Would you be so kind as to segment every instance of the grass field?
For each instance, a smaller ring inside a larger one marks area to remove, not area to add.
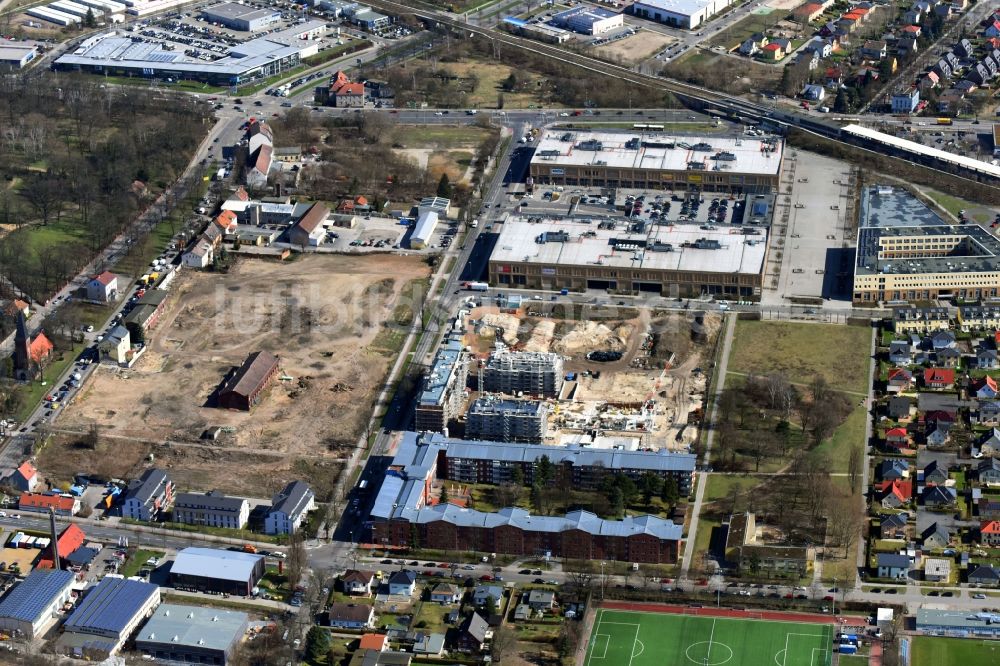
[[[832,626],[697,616],[599,610],[588,646],[585,666],[726,666],[824,666],[831,663]]]
[[[982,664],[995,664],[1000,662],[1000,641],[995,641],[967,638],[945,638],[925,636],[917,636],[913,638],[911,652],[911,666],[970,666]]]
[[[862,395],[866,393],[869,379],[869,354],[871,330],[865,327],[826,325],[770,321],[741,321],[737,321],[734,341],[729,362],[729,370],[736,373],[784,371],[791,382],[807,386],[817,374],[824,377],[830,387]]]

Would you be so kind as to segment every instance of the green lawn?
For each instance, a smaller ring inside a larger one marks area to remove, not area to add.
[[[131,556],[121,568],[119,573],[126,578],[136,575],[142,568],[147,566],[146,563],[150,558],[164,558],[164,552],[139,549]],[[155,568],[150,565],[150,569]]]
[[[866,666],[869,662],[869,658],[865,656],[849,655],[841,655],[839,658],[839,662],[840,666]]]
[[[723,499],[729,496],[732,487],[736,486],[741,494],[766,482],[766,478],[750,476],[742,476],[715,474],[710,474],[708,478],[704,496],[704,502],[710,502]]]
[[[814,451],[825,454],[830,462],[830,472],[838,473],[847,472],[850,447],[863,447],[866,426],[867,412],[863,406],[857,404],[845,421],[836,429],[831,437],[820,444]]]
[[[827,624],[805,624],[717,618],[700,616],[660,614],[599,610],[589,642],[586,666],[683,666],[709,664],[713,666],[759,666],[775,663],[785,666],[827,666],[831,663],[832,627]]]
[[[735,336],[728,367],[734,373],[762,373],[784,371],[792,383],[808,385],[817,374],[823,376],[832,388],[863,394],[867,392],[869,377],[869,354],[871,330],[865,327],[826,325],[772,321],[740,321],[736,323]]]
[[[992,210],[979,204],[964,200],[957,197],[930,189],[925,192],[932,199],[940,206],[956,217],[959,215],[959,211],[965,210],[968,217],[975,221],[983,223],[989,223],[994,215]]]
[[[975,664],[994,664],[1000,662],[1000,641],[991,641],[978,639],[950,638],[944,638],[925,636],[917,636],[913,638],[911,652],[911,666],[971,666]]]

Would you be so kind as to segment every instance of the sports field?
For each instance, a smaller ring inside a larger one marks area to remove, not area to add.
[[[925,636],[914,636],[912,643],[912,658],[911,663],[915,666],[974,666],[1000,663],[1000,641],[974,638],[949,638]]]
[[[598,611],[588,645],[587,666],[830,666],[832,655],[833,627],[827,624],[807,624],[688,615],[617,611],[604,609]]]

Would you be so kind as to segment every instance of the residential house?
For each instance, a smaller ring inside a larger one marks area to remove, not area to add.
[[[960,329],[967,332],[981,330],[995,330],[1000,328],[1000,307],[987,305],[986,306],[972,305],[959,307],[956,319]]]
[[[184,266],[192,268],[205,268],[212,264],[214,260],[214,249],[210,241],[200,237],[182,256],[182,262]]]
[[[972,66],[966,74],[966,79],[979,86],[983,86],[988,84],[992,77],[991,73],[983,63],[977,63]]]
[[[20,313],[26,318],[31,316],[30,304],[20,299],[13,299],[5,305],[3,311],[5,315],[15,320]]]
[[[414,654],[428,656],[439,657],[443,656],[446,637],[444,633],[425,633],[421,632],[416,635],[411,649]]]
[[[976,467],[976,477],[981,485],[994,486],[1000,485],[1000,459],[991,457],[978,463]]]
[[[478,607],[490,605],[491,603],[499,606],[503,598],[503,588],[499,585],[478,585],[474,588],[473,597],[473,604]]]
[[[917,54],[919,50],[919,43],[917,38],[905,35],[903,35],[896,41],[896,55],[902,58]],[[909,26],[913,28],[917,26]]]
[[[933,66],[931,70],[934,73],[942,80],[951,79],[954,73],[948,61],[941,57]]]
[[[122,517],[147,522],[157,520],[161,513],[165,512],[173,502],[174,487],[172,482],[163,470],[155,468],[149,468],[140,477],[130,482],[124,496],[121,508]]]
[[[947,527],[936,522],[921,532],[921,542],[924,550],[940,550],[948,547],[951,541],[952,535]]]
[[[921,23],[921,20],[923,16],[920,10],[915,8],[906,11],[903,16],[903,22],[909,24],[913,25]]]
[[[812,84],[808,84],[804,86],[801,95],[804,99],[816,102],[820,102],[824,100],[826,96],[826,91],[824,87]]]
[[[297,531],[307,513],[315,508],[315,494],[309,486],[304,481],[292,481],[283,490],[272,498],[272,504],[265,517],[265,534],[292,534]]]
[[[977,447],[982,455],[989,456],[993,456],[1000,452],[1000,428],[994,427],[984,433],[977,442]]]
[[[824,85],[828,88],[838,88],[843,84],[844,76],[842,68],[836,66],[827,68],[824,77]]]
[[[455,604],[460,602],[462,597],[462,593],[456,585],[449,583],[439,583],[431,590],[430,597],[431,602],[442,604]]]
[[[922,28],[920,25],[912,24],[907,25],[901,29],[902,36],[915,39],[920,37],[922,33]]]
[[[952,71],[956,73],[961,70],[961,62],[959,57],[955,53],[951,52],[948,52],[943,55],[943,57],[948,63],[951,67]]]
[[[955,334],[949,330],[939,330],[931,334],[930,339],[932,348],[935,352],[939,352],[944,349],[949,348],[954,348],[957,344],[957,340]]]
[[[890,370],[888,374],[887,385],[887,390],[891,393],[897,393],[907,391],[912,388],[913,380],[913,375],[908,369],[896,367]]]
[[[92,277],[88,282],[86,288],[88,300],[104,303],[116,301],[118,293],[118,277],[109,271],[105,271]]]
[[[951,506],[955,504],[957,500],[957,493],[955,489],[951,487],[941,486],[930,486],[925,487],[921,497],[923,505],[930,508],[942,508]]]
[[[365,604],[333,603],[328,607],[328,626],[346,629],[364,630],[375,628],[375,614],[373,606]]]
[[[249,501],[245,498],[227,496],[216,490],[203,493],[178,493],[175,498],[172,518],[174,522],[192,525],[202,525],[240,530],[245,527],[249,518],[250,510]]]
[[[954,369],[938,368],[926,368],[923,374],[923,383],[926,388],[933,389],[950,389],[954,387],[955,379],[955,373]]]
[[[925,438],[925,442],[928,447],[934,448],[938,448],[946,446],[950,439],[950,435],[953,423],[942,421],[930,423],[930,429]]]
[[[994,401],[982,401],[977,404],[977,406],[970,411],[970,420],[973,425],[988,425],[995,426],[1000,424],[1000,402]]]
[[[389,646],[388,636],[386,634],[370,633],[366,633],[361,636],[358,647],[358,651],[372,650],[378,652],[385,652]]]
[[[342,71],[337,71],[331,79],[329,87],[328,98],[332,103],[333,106],[340,108],[360,108],[364,106],[365,98],[364,84],[351,82],[348,76]]]
[[[993,19],[983,32],[983,35],[988,38],[1000,37],[1000,21]]]
[[[880,578],[901,580],[905,580],[910,567],[910,559],[905,555],[886,553],[877,553],[876,560],[877,576]]]
[[[904,513],[896,514],[881,514],[879,517],[879,536],[883,539],[894,539],[905,538],[905,532],[908,521],[908,515]]]
[[[895,340],[890,342],[888,356],[890,363],[899,366],[909,365],[912,361],[913,355],[913,348],[909,342],[905,340]]]
[[[474,612],[464,620],[460,626],[456,642],[456,647],[460,652],[475,653],[481,652],[491,635],[487,621],[477,613]]]
[[[211,222],[220,229],[224,235],[230,235],[236,233],[238,226],[237,215],[232,211],[224,210]]]
[[[970,392],[978,399],[984,399],[988,400],[996,397],[1000,391],[996,381],[990,375],[986,375],[973,381],[970,387]]]
[[[881,60],[885,58],[887,54],[887,47],[885,41],[879,40],[866,40],[863,44],[861,50],[862,57],[874,60]]]
[[[883,508],[890,509],[898,509],[910,502],[912,495],[912,482],[897,480],[880,483],[875,485],[877,500]]]
[[[961,359],[961,354],[955,347],[946,347],[935,352],[935,356],[938,366],[946,368],[954,369],[959,367]]]
[[[834,50],[834,43],[830,40],[816,37],[805,46],[804,50],[815,54],[820,58],[827,58],[831,56]]]
[[[983,519],[1000,519],[1000,499],[995,499],[988,497],[980,497],[977,502],[976,505],[978,516]]]
[[[14,472],[7,478],[7,483],[14,488],[21,491],[32,492],[39,482],[39,475],[36,469],[30,461],[26,460],[14,470]]]
[[[935,71],[930,71],[918,80],[918,87],[924,92],[929,92],[940,85],[940,77]]]
[[[988,520],[980,522],[980,543],[987,546],[994,547],[1000,546],[1000,520]]]
[[[794,20],[802,24],[809,23],[819,18],[825,10],[824,4],[816,2],[808,2],[791,11]]]
[[[909,398],[901,396],[892,396],[887,403],[887,414],[889,418],[898,421],[907,421],[911,418],[913,403]]]
[[[20,511],[28,511],[46,513],[51,509],[57,516],[70,516],[75,515],[79,512],[81,507],[79,499],[68,494],[58,494],[22,492],[19,499],[18,507]]]
[[[918,88],[913,87],[895,91],[891,98],[891,109],[894,114],[908,114],[913,112],[916,108],[920,101],[920,92]]]
[[[131,334],[125,326],[119,324],[110,330],[104,338],[97,346],[101,362],[112,363],[120,365],[127,365],[132,358],[131,353]]]
[[[953,51],[959,58],[971,58],[975,51],[974,47],[968,38],[961,38],[956,44],[953,49]]]
[[[908,478],[910,473],[910,465],[906,460],[888,459],[882,461],[877,468],[877,475],[880,480],[887,481],[898,480]]]
[[[984,370],[994,369],[998,368],[998,355],[996,350],[990,349],[979,349],[976,354],[976,368]]]
[[[778,61],[785,57],[786,52],[778,42],[771,42],[761,48],[760,52],[763,59],[774,61]]]
[[[538,589],[527,592],[525,601],[535,612],[551,610],[555,604],[555,595],[552,591],[546,590],[536,590]]]
[[[272,165],[273,159],[273,147],[269,144],[265,143],[258,148],[255,152],[251,153],[247,163],[247,168],[245,176],[245,180],[248,187],[260,189],[267,186],[267,181]]]
[[[948,581],[951,575],[952,561],[944,558],[924,558],[924,581],[936,582]]]
[[[965,97],[965,92],[954,87],[945,91],[939,96],[937,104],[937,111],[940,113],[958,113],[961,105]]]
[[[978,565],[971,568],[967,575],[967,581],[970,585],[974,585],[980,587],[997,587],[1000,583],[1000,569],[989,565]]]
[[[408,597],[414,594],[416,583],[416,573],[410,570],[401,570],[393,573],[389,576],[388,583],[388,594],[396,596],[404,596]]]
[[[897,427],[886,430],[885,443],[887,447],[896,449],[909,448],[910,444],[910,437],[905,427]]]
[[[765,34],[757,32],[753,34],[741,44],[740,51],[741,54],[749,56],[755,55],[759,50],[768,44],[768,38]]]
[[[933,460],[918,472],[918,482],[922,482],[925,485],[944,485],[949,478],[948,470],[944,467],[936,460]]]
[[[344,593],[351,596],[370,596],[373,590],[375,579],[375,572],[358,570],[348,570],[341,576],[341,582]]]
[[[521,603],[515,608],[514,617],[515,622],[524,621],[529,621],[533,616],[533,612],[530,606],[525,603]]]

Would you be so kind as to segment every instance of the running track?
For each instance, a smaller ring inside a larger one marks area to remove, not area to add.
[[[772,611],[741,610],[707,607],[696,608],[691,606],[648,603],[605,602],[600,604],[600,608],[611,610],[693,615],[728,618],[765,620],[803,623],[865,625],[867,622],[866,618],[854,617],[833,617],[826,615]]]

